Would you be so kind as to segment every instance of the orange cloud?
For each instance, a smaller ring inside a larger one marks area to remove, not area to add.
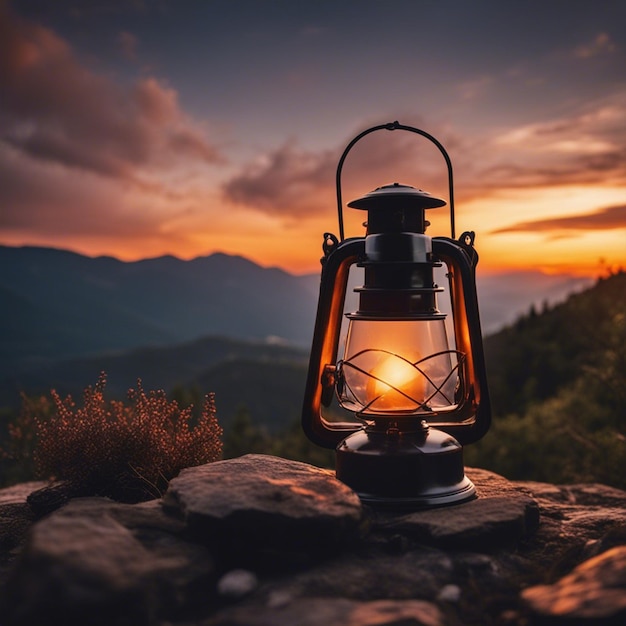
[[[349,139],[332,149],[316,152],[303,150],[292,140],[261,156],[255,161],[243,166],[240,172],[222,186],[224,198],[231,202],[268,214],[291,218],[328,212],[328,207],[334,205],[335,191],[335,175],[338,162]],[[441,184],[448,179],[445,162],[435,147],[418,135],[404,131],[388,131],[382,130],[363,139],[348,155],[342,173],[342,190],[345,201],[368,192],[378,186],[392,182],[401,182],[413,185],[447,197],[447,187]],[[454,138],[449,141],[449,145],[456,145]]]
[[[0,189],[0,225],[3,241],[16,244],[39,243],[93,251],[137,257],[162,251],[186,250],[191,236],[180,226],[186,216],[205,209],[212,195],[204,181],[224,158],[206,137],[204,131],[180,109],[177,92],[154,77],[145,77],[126,87],[92,71],[80,63],[70,46],[53,31],[18,17],[0,0]]]
[[[333,180],[336,156],[328,151],[317,153],[307,152],[297,148],[294,142],[289,142],[256,160],[223,186],[224,197],[235,203],[257,209],[265,213],[296,216],[326,205],[329,182]]]
[[[591,103],[586,109],[563,118],[514,128],[493,137],[483,137],[472,140],[451,135],[449,131],[435,132],[451,155],[455,170],[455,190],[460,204],[508,190],[584,185],[626,185],[626,127],[622,124],[626,111],[626,92],[619,92],[608,98]],[[345,144],[341,144],[330,150],[316,152],[301,150],[293,140],[241,168],[240,172],[224,184],[222,190],[226,200],[267,214],[286,217],[325,212],[333,197],[335,168]],[[411,184],[447,198],[446,167],[438,151],[421,138],[406,132],[396,131],[391,134],[381,131],[363,139],[349,155],[344,168],[344,201],[360,195],[379,185],[395,181]]]
[[[476,173],[483,187],[477,191],[484,193],[490,190],[571,185],[626,185],[626,127],[623,122],[626,111],[626,93],[623,89],[606,99],[589,103],[584,111],[565,117],[515,128],[500,134],[482,146],[482,169]]]
[[[606,230],[626,228],[626,205],[618,205],[604,208],[595,212],[585,214],[559,217],[522,222],[503,228],[492,231],[492,233],[523,232],[562,231],[581,231]]]
[[[12,15],[5,5],[0,10],[0,83],[4,86],[0,103],[1,141],[32,158],[106,176],[132,180],[141,177],[143,171],[157,167],[165,161],[170,164],[177,159],[199,159],[207,163],[219,162],[220,154],[181,112],[175,91],[154,78],[142,79],[128,89],[90,71],[78,62],[68,44],[50,30]]]

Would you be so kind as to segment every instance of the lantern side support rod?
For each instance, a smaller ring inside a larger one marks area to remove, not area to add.
[[[433,136],[426,132],[418,128],[401,124],[397,121],[375,126],[358,134],[346,147],[338,163],[336,175],[336,187],[340,241],[345,240],[344,231],[343,206],[341,184],[341,177],[343,165],[346,158],[351,149],[360,139],[373,132],[380,130],[405,130],[418,134],[432,142],[440,151],[446,163],[448,171],[449,202],[450,214],[450,222],[451,238],[455,240],[455,216],[454,203],[453,172],[451,160],[443,145]]]

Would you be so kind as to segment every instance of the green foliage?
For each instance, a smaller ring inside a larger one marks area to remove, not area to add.
[[[490,389],[493,395],[494,416],[491,429],[483,440],[465,449],[466,463],[491,469],[513,479],[539,480],[557,483],[576,482],[598,482],[626,489],[626,477],[622,470],[626,456],[626,274],[621,272],[598,282],[593,289],[572,297],[565,303],[541,314],[523,318],[514,326],[487,340]]]
[[[277,354],[255,357],[236,356],[225,359],[198,376],[197,382],[202,388],[216,390],[222,422],[226,430],[231,424],[231,420],[240,410],[242,406],[248,407],[254,424],[263,424],[271,434],[277,434],[286,428],[292,420],[300,413],[305,385],[308,365],[308,357],[305,352],[304,357],[297,360]]]
[[[592,289],[572,296],[565,302],[538,314],[532,308],[528,315],[521,318],[513,325],[495,334],[485,338],[484,342],[492,407],[495,415],[522,414],[530,405],[554,396],[560,388],[572,384],[582,373],[584,369],[593,365],[605,368],[605,350],[615,343],[613,336],[618,317],[626,308],[626,273],[620,272],[599,281]]]
[[[207,463],[221,458],[222,446],[221,440],[222,430],[216,419],[213,395],[205,397],[202,411],[194,426],[191,422],[192,408],[181,409],[176,401],[169,402],[163,390],[145,392],[139,380],[136,388],[128,391],[128,403],[104,400],[106,377],[102,374],[95,386],[85,388],[83,406],[77,407],[70,395],[63,400],[53,389],[50,400],[44,399],[24,403],[19,420],[10,426],[9,435],[10,439],[9,452],[23,466],[31,462],[37,475],[46,478],[69,481],[79,493],[104,495],[123,501],[137,501],[160,495],[170,479],[185,467]]]
[[[21,394],[22,404],[19,413],[15,415],[8,413],[4,421],[6,425],[6,435],[0,447],[0,458],[2,462],[2,485],[8,485],[32,480],[38,477],[34,460],[34,451],[37,439],[37,420],[48,420],[55,409],[52,402],[47,396],[37,396],[31,397]]]
[[[626,478],[622,470],[626,455],[626,438],[621,430],[612,423],[615,417],[594,397],[589,395],[587,386],[580,381],[576,384],[563,390],[555,397],[533,406],[522,416],[513,414],[494,420],[492,429],[482,441],[465,449],[465,460],[468,465],[478,465],[491,469],[512,479],[535,480],[557,483],[598,482],[626,489]]]
[[[334,452],[317,446],[308,440],[301,427],[299,420],[293,422],[286,428],[274,435],[269,434],[265,427],[254,423],[247,408],[243,406],[238,410],[224,436],[224,458],[232,458],[250,453],[256,453],[269,454],[312,464],[321,467],[333,468],[334,464]]]

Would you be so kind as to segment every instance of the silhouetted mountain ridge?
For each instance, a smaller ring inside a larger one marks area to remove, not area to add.
[[[0,294],[3,304],[0,314],[0,373],[13,373],[59,359],[130,349],[142,346],[163,346],[218,335],[257,340],[273,336],[304,347],[310,346],[318,295],[319,275],[294,276],[278,268],[264,268],[243,257],[218,253],[185,261],[169,255],[127,263],[108,256],[92,258],[71,251],[29,246],[19,247],[0,246]],[[478,285],[483,331],[489,333],[513,321],[533,303],[556,302],[590,281],[565,276],[555,277],[532,272],[482,276],[479,271]],[[354,295],[349,288],[347,296],[353,307]],[[351,285],[361,284],[360,278],[351,278]]]
[[[62,393],[79,394],[86,385],[94,384],[100,371],[108,371],[110,392],[119,397],[141,377],[146,387],[170,390],[175,387],[194,385],[205,391],[215,390],[225,398],[228,412],[238,399],[243,405],[254,400],[246,395],[249,389],[267,390],[267,398],[280,391],[294,401],[301,396],[318,295],[319,275],[295,276],[276,268],[263,268],[244,258],[218,253],[185,261],[170,255],[128,263],[107,256],[91,258],[70,251],[33,247],[14,248],[0,246],[0,295],[4,305],[0,311],[0,404],[15,406],[21,392],[42,393],[55,386]],[[483,328],[493,327],[505,312],[510,317],[516,309],[528,310],[529,302],[542,302],[580,284],[527,271],[507,277],[487,276],[479,286]],[[250,375],[250,384],[235,386],[237,364]],[[354,295],[349,291],[349,308],[355,305]],[[279,361],[283,370],[272,371]]]
[[[219,253],[186,261],[168,256],[128,263],[109,257],[90,258],[69,251],[32,247],[15,248],[0,246],[0,287],[5,305],[0,316],[0,335],[4,348],[1,355],[0,371],[19,369],[41,361],[151,345],[166,345],[190,340],[207,335],[237,336],[243,339],[263,339],[272,335],[302,346],[309,343],[316,305],[316,277],[296,277],[276,268],[263,268],[246,259]]]

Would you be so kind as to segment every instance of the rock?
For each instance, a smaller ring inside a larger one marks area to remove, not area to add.
[[[541,483],[524,482],[516,484],[530,491],[539,504],[541,513],[541,522],[526,555],[545,576],[537,582],[544,582],[546,573],[552,581],[562,577],[583,561],[604,551],[611,547],[626,544],[626,492],[618,489],[601,485],[588,484],[582,485],[556,485]]]
[[[532,490],[527,487],[525,483],[513,482],[491,471],[479,468],[471,468],[469,467],[464,470],[475,486],[479,498],[514,496],[526,495],[530,497],[534,496]]]
[[[442,587],[456,580],[454,559],[443,551],[431,548],[418,548],[402,554],[390,555],[376,551],[368,552],[362,557],[350,554],[330,560],[291,576],[287,581],[279,581],[279,589],[291,597],[315,596],[320,597],[338,596],[358,600],[387,599],[433,599]],[[269,593],[276,593],[277,589],[273,587]]]
[[[0,550],[9,550],[20,544],[23,540],[34,519],[31,509],[26,503],[17,503],[13,504],[6,504],[0,505]]]
[[[31,493],[47,485],[47,483],[43,481],[32,481],[11,486],[0,489],[0,507],[6,504],[13,504],[18,503],[22,504],[26,502]]]
[[[537,529],[539,522],[539,509],[537,503],[526,495],[500,497],[483,497],[458,506],[421,511],[398,516],[385,514],[377,515],[373,524],[377,529],[399,533],[407,533],[419,537],[421,542],[441,547],[456,548],[470,546],[475,550],[493,550],[508,546],[514,546],[522,539],[529,536]]]
[[[593,506],[626,506],[626,491],[600,484],[592,484],[555,485],[546,483],[528,482],[514,483],[531,494],[542,499],[563,504]]]
[[[43,485],[31,484],[0,491],[0,615],[7,626],[45,625],[144,626],[330,625],[495,624],[518,626],[540,623],[617,623],[625,622],[626,492],[599,485],[548,485],[540,483],[514,483],[485,470],[467,469],[480,497],[475,501],[439,509],[409,513],[379,512],[361,505],[356,495],[328,471],[274,457],[252,455],[186,470],[172,482],[164,499],[129,505],[101,498],[77,498],[38,521],[27,503],[29,494]]]
[[[41,487],[45,483],[35,482],[30,482],[2,489],[0,489],[0,550],[9,550],[21,543],[34,520],[34,515],[27,503],[27,498],[32,491]]]
[[[137,506],[133,514],[127,509],[133,505],[120,505],[101,498],[78,499],[32,526],[20,561],[9,584],[9,607],[10,623],[17,625],[69,625],[152,624],[156,615],[170,612],[190,600],[188,590],[199,580],[208,579],[212,571],[212,562],[205,550],[164,531],[164,514],[160,509]],[[136,534],[115,518],[142,519],[143,533]]]
[[[258,585],[258,578],[253,572],[241,569],[236,569],[228,572],[219,579],[217,586],[218,593],[222,596],[231,599],[239,599],[253,592]]]
[[[66,504],[73,498],[89,495],[74,486],[68,482],[57,482],[55,483],[47,484],[29,494],[27,501],[36,517],[40,518]]]
[[[389,533],[414,536],[422,543],[449,548],[461,548],[469,545],[474,550],[492,551],[507,546],[513,546],[536,531],[539,524],[539,508],[529,489],[515,484],[492,472],[475,468],[467,468],[466,472],[476,487],[478,499],[460,505],[402,514],[372,511],[372,525],[375,529]]]
[[[17,550],[24,540],[35,519],[33,512],[27,503],[27,498],[32,491],[40,488],[46,483],[40,482],[28,482],[0,489],[0,587],[4,584],[16,555]]]
[[[455,603],[460,601],[462,595],[462,589],[457,585],[451,584],[443,586],[437,595],[437,600],[445,602],[450,602]]]
[[[180,511],[194,534],[215,545],[250,553],[258,550],[303,551],[309,553],[324,553],[350,544],[359,536],[362,517],[362,506],[356,494],[327,471],[299,462],[263,455],[250,455],[183,470],[179,476],[171,481],[164,497],[164,504],[167,508]]]
[[[558,619],[559,623],[592,624],[623,624],[626,619],[626,546],[621,546],[612,549],[581,564],[571,573],[552,585],[540,585],[529,588],[522,592],[522,597],[534,614],[546,618]]]
[[[214,618],[202,623],[202,626],[285,626],[314,626],[340,624],[344,626],[442,626],[446,623],[440,610],[432,603],[416,600],[402,600],[354,601],[341,598],[309,598],[261,611],[250,606],[228,609],[217,614]]]

